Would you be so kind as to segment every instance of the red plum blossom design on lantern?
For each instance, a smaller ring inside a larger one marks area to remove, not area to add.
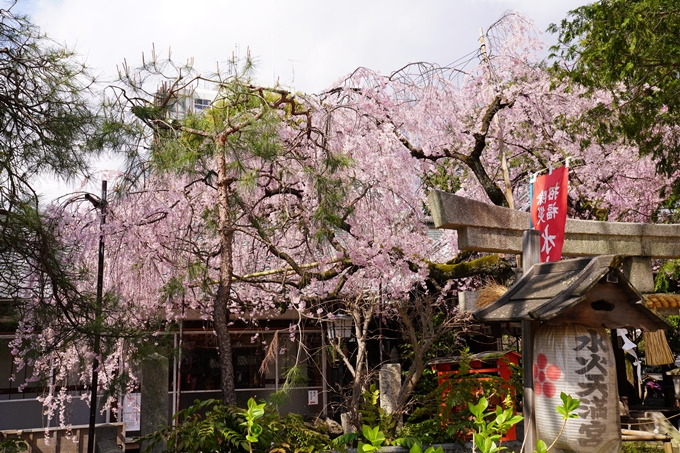
[[[552,398],[556,393],[556,388],[553,382],[558,380],[561,376],[562,372],[558,366],[553,364],[548,364],[548,358],[543,354],[539,354],[536,362],[533,366],[534,384],[534,389],[536,396],[544,395],[548,398]]]

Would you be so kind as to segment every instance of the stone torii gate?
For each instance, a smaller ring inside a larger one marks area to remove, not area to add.
[[[565,230],[565,238],[562,255],[569,257],[580,257],[600,255],[624,255],[623,273],[630,283],[641,293],[653,293],[654,287],[651,258],[674,259],[680,258],[680,224],[666,225],[567,219]],[[522,270],[526,271],[540,260],[540,249],[538,232],[530,229],[530,213],[492,205],[441,191],[431,191],[428,197],[428,202],[436,228],[457,230],[458,236],[458,248],[463,251],[522,254]],[[525,420],[533,420],[532,333],[536,326],[530,321],[522,321],[522,327],[525,406],[524,411]],[[525,433],[531,446],[535,444],[535,436],[532,429]]]
[[[623,265],[626,276],[641,293],[653,293],[651,258],[672,259],[680,258],[680,224],[667,225],[566,219],[565,240],[562,255],[569,257],[580,257],[600,255],[619,255],[628,257]],[[530,213],[518,211],[481,202],[441,191],[431,191],[428,200],[435,228],[452,229],[458,231],[458,245],[460,250],[499,253],[527,254],[523,244],[525,233],[530,227]]]

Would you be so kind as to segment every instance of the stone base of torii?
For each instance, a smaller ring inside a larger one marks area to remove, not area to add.
[[[565,240],[562,254],[566,257],[583,257],[601,255],[624,255],[623,273],[630,283],[641,293],[652,293],[654,289],[652,266],[652,258],[671,259],[680,258],[680,225],[664,225],[617,222],[607,222],[567,219],[565,231]],[[439,191],[432,191],[429,195],[429,204],[435,227],[456,230],[458,234],[458,247],[462,251],[521,254],[522,258],[522,269],[525,274],[532,266],[540,261],[540,247],[538,231],[529,230],[530,214],[481,202]],[[539,323],[535,321],[522,321],[522,334],[524,379],[524,415],[526,425],[533,424],[533,373],[532,366],[533,344],[532,337]],[[535,445],[536,437],[533,428],[524,433],[530,445]]]

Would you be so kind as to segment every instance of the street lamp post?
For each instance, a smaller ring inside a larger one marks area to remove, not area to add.
[[[95,305],[95,311],[94,334],[92,374],[89,423],[87,453],[94,453],[95,428],[97,404],[98,369],[99,363],[98,358],[100,346],[100,326],[102,314],[103,286],[104,254],[104,233],[103,228],[105,224],[106,216],[107,190],[107,180],[102,181],[102,193],[101,197],[98,201],[88,193],[85,197],[101,212],[100,223],[100,231],[98,257],[97,286]]]
[[[351,337],[352,332],[353,318],[345,314],[337,314],[324,320],[326,327],[326,332],[329,340],[333,345],[333,356],[331,372],[331,387],[334,391],[332,398],[334,405],[338,402],[338,398],[343,384],[343,376],[341,372],[342,366],[338,358],[338,354],[335,348],[341,349],[343,340]],[[335,412],[335,408],[332,410]]]

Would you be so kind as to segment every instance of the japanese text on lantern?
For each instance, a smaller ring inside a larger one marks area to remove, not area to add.
[[[576,370],[576,373],[585,377],[585,381],[578,384],[581,389],[577,394],[581,402],[579,417],[587,421],[580,426],[579,433],[584,436],[578,440],[581,447],[589,447],[598,445],[603,437],[607,430],[607,408],[608,388],[606,376],[608,375],[607,358],[599,354],[607,352],[606,341],[594,330],[588,329],[589,334],[577,337],[577,346],[574,350],[579,351],[588,350],[591,357],[578,356],[576,360],[581,368]]]

